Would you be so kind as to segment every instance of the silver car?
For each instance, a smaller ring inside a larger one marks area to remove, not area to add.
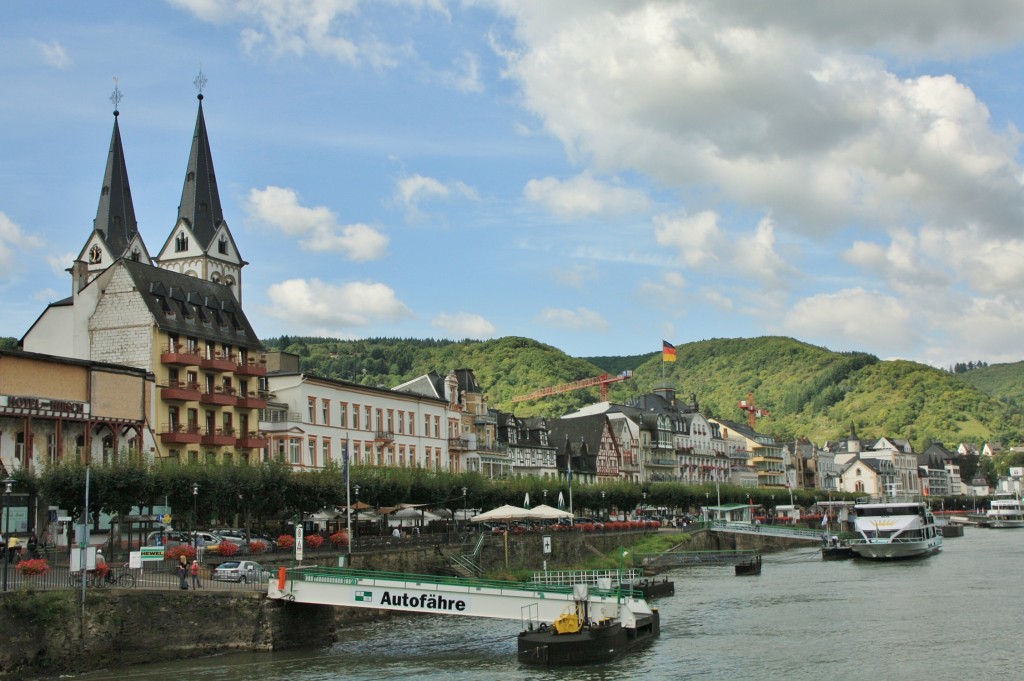
[[[243,583],[268,581],[271,573],[255,561],[245,560],[231,560],[220,564],[214,571],[212,577],[213,581],[225,581]]]

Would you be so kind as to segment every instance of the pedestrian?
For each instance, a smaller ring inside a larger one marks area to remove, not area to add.
[[[392,534],[393,538],[397,539],[401,538],[401,533],[400,528],[396,527],[393,530]]]
[[[186,590],[189,588],[188,583],[188,568],[187,563],[181,562],[183,563],[179,563],[178,569],[178,573],[180,582],[179,587],[182,590]]]
[[[95,559],[95,571],[94,575],[95,579],[95,583],[97,586],[101,585],[103,580],[106,578],[109,568],[104,557],[101,549],[98,548]]]
[[[38,542],[37,537],[35,531],[31,532],[27,542],[27,549],[29,553],[29,557],[33,559],[38,558]]]
[[[758,533],[760,530],[761,523],[760,519],[755,519],[755,529]]]
[[[193,560],[190,569],[192,581],[192,588],[195,589],[202,588],[199,577],[200,570],[200,566],[198,560]]]
[[[7,555],[8,563],[16,562],[15,557],[16,555],[20,556],[20,549],[18,537],[12,535],[8,538],[7,547]]]

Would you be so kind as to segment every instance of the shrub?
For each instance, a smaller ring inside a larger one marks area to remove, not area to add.
[[[240,550],[239,546],[227,540],[223,540],[217,545],[218,551],[221,556],[228,557],[236,555]]]
[[[184,555],[189,562],[196,558],[197,552],[195,548],[190,545],[184,544],[180,544],[165,550],[165,559],[179,562],[181,556]]]
[[[50,566],[45,559],[39,558],[38,559],[24,560],[17,564],[16,568],[18,572],[25,576],[37,576],[44,575],[50,571]]]
[[[286,535],[284,534],[279,536],[277,542],[279,547],[283,549],[289,550],[293,548],[295,543],[295,538],[291,535]]]
[[[340,548],[348,546],[349,543],[347,533],[343,531],[339,531],[330,535],[330,543],[336,548]]]
[[[320,548],[324,542],[324,537],[319,534],[310,534],[305,537],[305,545],[311,549],[315,550]]]
[[[259,554],[264,553],[267,549],[267,544],[262,541],[257,540],[249,542],[249,549],[251,554]]]

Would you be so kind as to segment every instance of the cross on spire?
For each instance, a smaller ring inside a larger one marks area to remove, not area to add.
[[[114,107],[114,114],[116,117],[119,113],[118,109],[119,103],[122,100],[123,96],[122,92],[119,89],[118,84],[119,78],[115,76],[113,78],[115,85],[113,92],[109,98],[112,103]]]
[[[203,90],[207,82],[207,78],[204,75],[200,66],[199,72],[194,81],[194,85],[198,91],[198,97],[201,101],[203,98]]]

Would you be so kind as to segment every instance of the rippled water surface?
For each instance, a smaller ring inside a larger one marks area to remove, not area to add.
[[[1020,679],[1024,673],[1024,622],[1021,577],[1024,566],[1024,530],[967,529],[964,537],[947,539],[942,554],[919,561],[891,563],[855,561],[823,562],[815,548],[766,555],[761,576],[737,577],[726,567],[691,568],[673,571],[677,595],[658,601],[662,616],[662,636],[649,647],[608,664],[574,669],[537,669],[518,665],[515,655],[518,622],[434,616],[406,616],[346,629],[340,642],[326,649],[223,656],[94,673],[76,678],[153,680],[228,681],[257,678],[278,681],[334,681],[395,679],[441,681],[563,679],[577,681],[632,679],[785,679],[792,681],[831,679]]]

